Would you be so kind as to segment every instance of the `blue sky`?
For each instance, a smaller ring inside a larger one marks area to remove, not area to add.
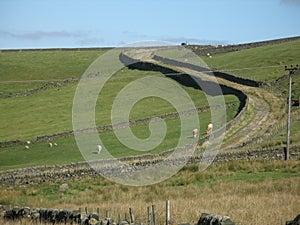
[[[149,1],[143,0],[0,0],[0,49],[21,48],[46,48],[69,47],[88,47],[119,46],[135,42],[150,40],[167,41],[175,43],[187,42],[192,44],[236,44],[295,36],[300,36],[300,0],[184,0],[153,0]]]

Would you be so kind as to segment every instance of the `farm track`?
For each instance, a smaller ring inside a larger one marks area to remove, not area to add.
[[[222,147],[223,151],[227,151],[237,149],[245,146],[263,138],[271,135],[276,132],[276,129],[283,121],[282,111],[285,107],[284,101],[274,93],[270,92],[263,88],[259,87],[250,87],[246,85],[238,84],[222,78],[215,78],[219,84],[223,84],[241,91],[247,95],[248,99],[248,104],[245,106],[246,108],[239,117],[239,118],[230,128],[226,130],[225,137],[226,142],[223,142]],[[134,52],[135,53],[130,52],[127,54],[131,57],[136,58],[134,59],[169,67],[165,63],[163,64],[159,61],[154,60],[153,57],[156,53],[150,52],[154,49],[147,49]],[[211,79],[208,75],[189,68],[172,65],[170,65],[170,68],[180,71],[182,71],[193,76],[205,77],[207,79]],[[244,121],[247,113],[251,113],[255,115],[247,122]]]
[[[226,131],[228,135],[232,131],[235,132],[232,136],[228,136],[227,142],[224,143],[223,148],[225,150],[232,149],[240,147],[241,144],[244,145],[244,143],[255,135],[257,136],[259,135],[263,135],[265,131],[261,130],[260,132],[260,128],[262,125],[267,119],[270,113],[269,108],[262,100],[257,98],[253,96],[248,96],[249,100],[249,106],[248,110],[252,110],[255,111],[254,116],[254,117],[250,122],[243,127],[236,132],[237,128],[234,126],[230,128]],[[235,144],[231,144],[229,143],[233,143],[236,142]],[[256,129],[259,127],[259,130]]]
[[[261,139],[266,135],[270,135],[270,133],[275,132],[275,126],[283,121],[282,112],[281,110],[285,108],[285,105],[283,99],[281,99],[274,94],[262,88],[258,87],[250,87],[243,85],[230,82],[220,78],[217,78],[218,82],[235,88],[241,91],[247,95],[248,99],[248,103],[245,107],[246,109],[240,117],[238,122],[234,123],[226,132],[225,137],[227,139],[225,143],[223,143],[223,151],[240,148],[248,144],[253,144],[254,140]],[[254,117],[243,126],[241,128],[240,126],[247,113],[254,114]],[[229,135],[231,132],[236,133],[231,136]],[[234,131],[239,130],[236,132]]]
[[[286,122],[286,116],[282,112],[286,106],[284,100],[276,95],[274,92],[270,92],[263,88],[257,88],[234,84],[228,84],[232,85],[245,93],[248,97],[249,101],[248,108],[245,112],[251,113],[255,113],[254,118],[240,131],[236,135],[236,140],[238,140],[238,143],[225,146],[225,150],[235,149],[245,147],[248,145],[251,145],[251,147],[260,147],[261,142],[270,136],[278,131],[278,128],[281,124]],[[234,125],[231,129],[236,129]]]

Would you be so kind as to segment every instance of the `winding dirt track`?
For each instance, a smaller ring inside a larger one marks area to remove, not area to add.
[[[285,104],[283,99],[279,97],[274,93],[260,87],[251,87],[244,85],[231,82],[222,78],[215,78],[219,84],[223,84],[241,91],[247,95],[248,99],[248,104],[245,106],[246,108],[239,117],[238,122],[233,123],[230,128],[226,130],[225,137],[222,147],[223,151],[236,149],[251,145],[252,148],[254,144],[259,144],[260,141],[274,133],[280,124],[282,124],[285,118],[282,112],[285,108]],[[155,49],[141,49],[134,52],[126,52],[129,56],[138,60],[169,67],[165,63],[163,64],[159,61],[154,60],[153,57]],[[209,79],[207,75],[192,69],[178,66],[170,65],[172,69],[184,72],[194,76],[205,77]]]

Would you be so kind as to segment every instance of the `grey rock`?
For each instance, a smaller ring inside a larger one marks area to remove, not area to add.
[[[213,214],[202,213],[197,224],[198,225],[234,225],[236,224],[232,221],[231,221],[230,217],[226,216],[224,216]]]

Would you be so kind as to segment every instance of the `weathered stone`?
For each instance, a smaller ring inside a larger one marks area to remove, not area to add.
[[[232,221],[231,221],[230,217],[226,216],[224,216],[213,214],[202,213],[197,224],[198,225],[234,225],[236,224]]]
[[[122,221],[118,224],[121,225],[127,225],[130,224],[126,221]]]
[[[286,225],[300,225],[300,214],[298,214],[295,218],[294,220],[288,221],[287,220]]]

